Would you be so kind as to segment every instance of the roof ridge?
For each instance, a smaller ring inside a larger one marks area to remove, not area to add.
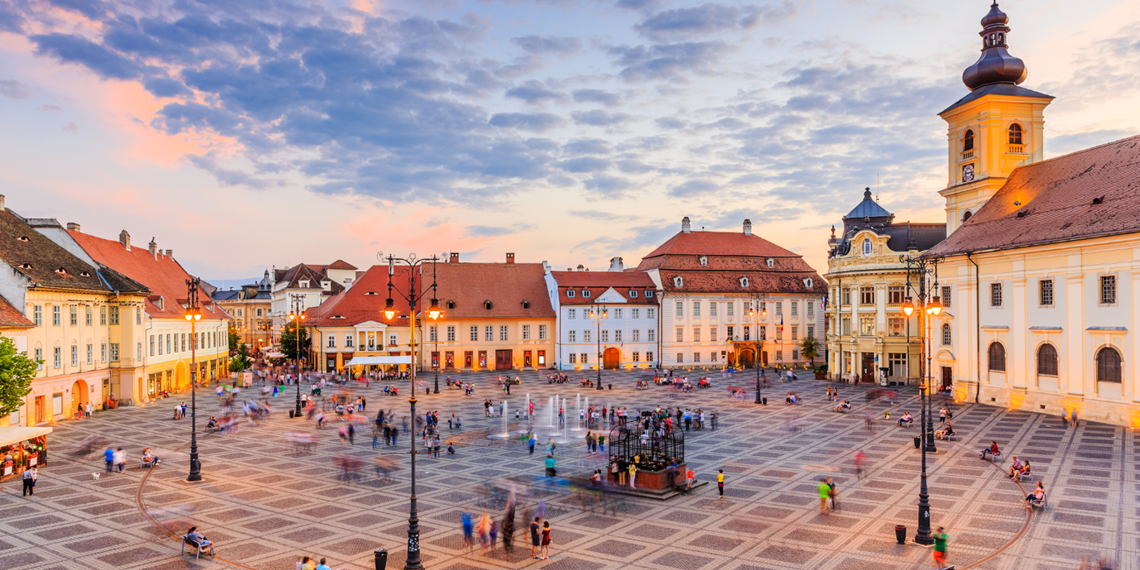
[[[1060,155],[1029,164],[1018,166],[1015,170],[1026,168],[1049,163],[1058,160],[1081,155],[1082,154],[1109,146],[1115,145],[1131,139],[1140,139],[1140,134],[1135,134],[1119,139],[1103,143],[1099,145],[1077,150],[1066,154]],[[1007,179],[1008,180],[1014,176],[1012,171]]]

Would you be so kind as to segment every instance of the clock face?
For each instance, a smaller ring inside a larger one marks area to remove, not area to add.
[[[974,164],[969,164],[962,167],[962,178],[963,182],[970,182],[974,180]]]

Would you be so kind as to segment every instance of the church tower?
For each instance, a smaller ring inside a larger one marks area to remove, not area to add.
[[[1054,97],[1020,87],[1028,74],[1024,61],[1009,54],[1007,50],[1008,18],[999,8],[995,1],[981,23],[983,44],[980,58],[963,72],[963,82],[972,92],[938,114],[948,123],[948,186],[939,193],[946,199],[947,234],[951,233],[982,206],[1004,184],[1012,170],[1018,166],[1041,161],[1043,157],[1044,110]]]

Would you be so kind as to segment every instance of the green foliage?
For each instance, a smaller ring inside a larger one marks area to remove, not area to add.
[[[14,341],[6,337],[0,337],[0,416],[5,416],[15,412],[24,404],[24,397],[31,392],[31,385],[38,367],[38,363],[27,356],[27,352],[17,352]]]
[[[235,326],[231,323],[228,330],[228,342],[229,350],[232,354],[236,351],[241,343],[241,337]]]
[[[805,336],[801,342],[801,355],[806,358],[810,358],[812,366],[814,366],[814,359],[818,356],[819,342],[814,336]]]
[[[285,329],[280,338],[280,343],[281,351],[288,359],[293,360],[297,358],[298,350],[297,324],[291,321],[285,325]],[[311,339],[306,328],[300,326],[300,355],[308,354],[311,344]]]
[[[244,343],[240,343],[236,350],[236,355],[231,359],[229,369],[232,372],[241,372],[249,369],[252,365],[252,360],[249,356],[249,351],[248,346]]]

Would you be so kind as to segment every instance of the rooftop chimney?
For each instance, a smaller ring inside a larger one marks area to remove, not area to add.
[[[743,231],[744,235],[748,236],[752,236],[752,224],[749,219],[745,219],[743,223]]]
[[[172,258],[173,256],[173,251],[172,249],[168,249],[166,250],[165,251],[165,255]]]
[[[153,258],[157,259],[158,255],[157,244],[153,236],[151,241],[149,244],[149,252]]]
[[[687,234],[691,232],[690,220],[687,216],[682,219],[682,232]]]
[[[72,231],[80,232],[81,228],[80,224],[73,222],[68,222],[66,225],[67,230]]]
[[[457,252],[451,252],[450,254],[449,263],[459,263],[459,253]]]
[[[509,264],[514,264],[515,260],[515,254],[513,253],[508,253],[510,252],[506,253],[506,263]]]
[[[130,252],[130,235],[125,229],[120,232],[119,236],[119,240],[126,250]]]
[[[624,268],[623,267],[623,261],[621,257],[616,257],[611,258],[610,262],[609,272],[622,272]]]
[[[577,267],[577,271],[584,271],[585,269],[583,265],[581,264],[580,263]]]

